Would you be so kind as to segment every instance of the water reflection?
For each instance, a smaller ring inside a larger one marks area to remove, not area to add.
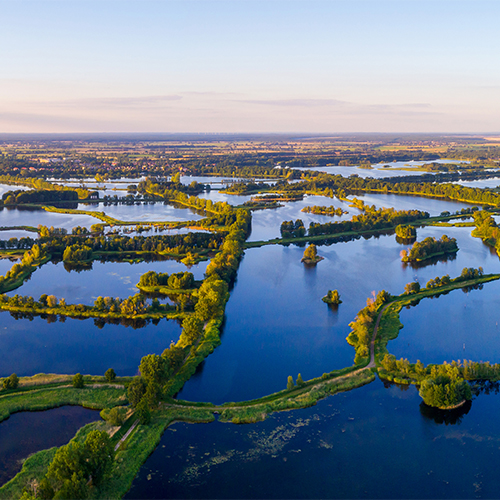
[[[433,420],[436,424],[455,425],[459,425],[462,423],[464,416],[468,414],[472,406],[472,401],[467,401],[458,408],[447,410],[443,410],[429,406],[422,402],[420,403],[419,407],[421,415],[429,420]]]

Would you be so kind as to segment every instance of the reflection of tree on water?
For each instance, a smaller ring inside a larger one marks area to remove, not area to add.
[[[500,382],[493,382],[486,380],[480,380],[472,382],[471,389],[473,396],[478,396],[481,394],[489,395],[492,394],[498,394],[500,391]]]
[[[381,379],[383,383],[385,389],[389,389],[394,387],[400,389],[400,391],[404,392],[408,391],[411,386],[411,384],[398,384],[398,383],[383,379]]]
[[[418,262],[417,261],[405,262],[402,264],[406,267],[407,265],[413,269],[420,269],[428,266],[435,265],[439,263],[443,263],[455,260],[457,257],[457,252],[447,254],[438,256],[437,256]]]
[[[416,237],[404,238],[401,237],[396,235],[396,242],[400,244],[405,245],[413,244],[416,240],[417,239]]]
[[[423,402],[420,403],[420,412],[422,416],[430,420],[434,420],[435,423],[449,425],[460,425],[464,415],[468,414],[472,405],[472,401],[467,401],[458,408],[447,410],[443,410],[433,407],[427,405]]]

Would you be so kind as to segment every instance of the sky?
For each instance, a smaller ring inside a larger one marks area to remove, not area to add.
[[[500,133],[500,28],[500,1],[494,0],[233,0],[227,1],[205,0],[0,0],[0,133],[154,132],[289,133],[399,132]]]

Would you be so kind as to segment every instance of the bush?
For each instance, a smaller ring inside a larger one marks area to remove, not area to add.
[[[84,387],[84,383],[83,376],[79,373],[78,373],[74,375],[72,382],[73,383],[73,387],[78,388],[82,388]]]
[[[105,377],[107,381],[111,383],[112,382],[115,380],[116,376],[116,375],[115,371],[111,368],[109,368],[105,373]]]
[[[17,388],[19,384],[19,380],[18,376],[14,373],[8,377],[3,380],[3,385],[4,389],[15,389]]]

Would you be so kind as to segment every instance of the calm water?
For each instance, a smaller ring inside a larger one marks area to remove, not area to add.
[[[250,425],[238,425],[218,423],[190,425],[178,423],[166,430],[158,447],[145,463],[126,498],[340,498],[497,498],[500,485],[498,473],[500,433],[495,416],[500,412],[500,396],[493,394],[480,396],[474,400],[467,414],[452,414],[450,419],[455,425],[442,424],[444,413],[422,411],[420,398],[414,386],[404,391],[395,386],[386,389],[378,379],[370,385],[328,398],[312,408],[273,415],[264,422]]]
[[[0,487],[21,470],[23,460],[35,452],[55,446],[61,446],[69,442],[79,428],[89,423],[100,419],[99,411],[91,410],[76,406],[66,406],[50,410],[37,412],[22,412],[11,415],[7,420],[0,423]]]
[[[192,272],[197,280],[202,280],[209,261],[202,262],[188,269],[185,265],[174,260],[163,260],[165,261],[144,262],[131,264],[126,262],[105,262],[93,261],[91,269],[86,269],[79,271],[67,270],[63,262],[45,264],[34,272],[29,280],[20,288],[8,293],[11,297],[16,294],[33,296],[36,300],[43,294],[54,295],[59,299],[64,297],[68,304],[74,303],[93,304],[98,296],[107,297],[105,296],[125,298],[140,292],[136,285],[139,281],[141,275],[151,270],[168,274],[187,271]]]
[[[4,276],[12,267],[18,260],[11,261],[10,259],[4,258],[5,259],[0,259],[0,275]]]
[[[414,363],[418,358],[425,364],[464,359],[496,363],[500,362],[500,282],[485,283],[483,290],[475,290],[465,293],[460,290],[432,299],[423,299],[418,306],[401,310],[400,321],[405,325],[398,338],[389,344],[389,351],[398,357],[405,357]]]
[[[430,228],[418,229],[418,240],[431,236],[438,238],[445,234],[456,238],[460,250],[454,259],[442,259],[416,269],[400,262],[400,250],[406,246],[397,243],[394,235],[365,239],[319,247],[318,253],[325,258],[316,267],[308,268],[301,263],[303,248],[296,247],[270,246],[247,250],[239,269],[237,281],[226,308],[226,318],[221,345],[205,361],[198,373],[186,383],[179,395],[181,399],[210,401],[216,403],[255,398],[285,388],[288,375],[296,376],[300,372],[305,380],[353,363],[354,351],[344,340],[350,331],[348,324],[352,321],[374,291],[384,289],[394,294],[402,293],[405,284],[418,279],[424,286],[429,279],[448,274],[452,277],[458,276],[464,267],[484,267],[485,272],[500,272],[500,260],[478,239],[470,237],[470,228]],[[338,289],[343,301],[335,312],[320,300],[330,289]],[[483,345],[483,357],[488,355],[488,345]],[[480,297],[483,293],[473,292]]]
[[[111,366],[119,376],[136,376],[141,358],[147,354],[153,353],[160,354],[169,346],[172,340],[177,341],[181,330],[180,325],[174,320],[161,320],[157,326],[151,323],[142,328],[135,329],[130,326],[105,324],[102,329],[95,326],[93,319],[78,320],[69,318],[62,322],[58,321],[50,323],[38,316],[30,321],[26,319],[15,320],[8,312],[0,312],[0,352],[9,354],[0,358],[0,377],[5,377],[14,372],[19,376],[28,376],[40,373],[64,373],[103,374]]]
[[[431,216],[438,215],[444,211],[454,212],[463,208],[468,208],[474,205],[461,202],[449,201],[439,199],[425,198],[413,196],[405,196],[390,194],[360,194],[355,197],[363,200],[367,205],[374,205],[378,208],[384,207],[387,208],[394,208],[397,210],[410,210],[414,209],[429,212]]]
[[[132,221],[174,221],[199,220],[204,217],[192,209],[188,208],[175,208],[170,205],[165,205],[162,203],[134,205],[111,205],[105,206],[101,203],[97,204],[87,204],[79,203],[78,210],[95,211],[101,211],[109,216],[119,220]]]
[[[332,198],[321,196],[305,196],[303,200],[292,202],[288,202],[282,203],[282,207],[274,209],[259,210],[252,213],[252,231],[248,241],[259,241],[272,239],[281,237],[280,232],[281,223],[286,220],[291,220],[302,219],[307,230],[311,222],[325,223],[351,219],[353,215],[361,213],[358,209],[349,206],[349,203],[343,202],[336,198]],[[313,205],[324,206],[334,206],[349,213],[339,216],[332,217],[328,216],[301,212],[302,208]]]
[[[487,179],[482,179],[470,181],[457,181],[456,183],[464,186],[476,188],[497,188],[500,184],[500,177],[495,177]]]
[[[0,231],[0,239],[4,240],[8,240],[11,238],[15,238],[19,239],[24,237],[28,237],[34,239],[38,238],[38,233],[36,232],[20,230],[2,230],[4,231]]]
[[[415,168],[430,162],[445,164],[450,163],[457,164],[462,162],[459,160],[434,160],[430,161],[400,161],[383,163],[372,165],[373,169],[364,169],[357,166],[321,166],[309,168],[296,168],[299,170],[307,170],[323,172],[334,175],[340,175],[347,177],[354,174],[364,178],[368,177],[377,178],[385,178],[399,176],[421,175],[429,172],[420,171],[402,170],[401,169]],[[386,164],[391,168],[383,168]],[[464,163],[469,163],[465,161]]]
[[[70,231],[73,227],[79,226],[89,228],[100,221],[96,218],[88,215],[79,215],[55,213],[46,212],[45,210],[30,210],[14,208],[0,208],[0,226],[31,226],[36,227],[40,224],[48,227],[52,226],[65,228]]]

